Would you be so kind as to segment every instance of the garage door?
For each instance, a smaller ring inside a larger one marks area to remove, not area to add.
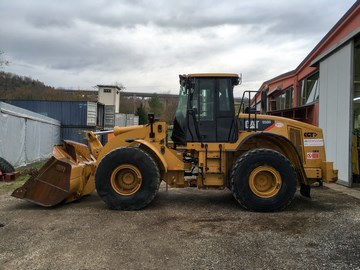
[[[339,170],[339,183],[350,187],[352,182],[351,175],[351,141],[350,139],[352,123],[351,111],[352,89],[352,51],[353,43],[350,43],[320,62],[320,86],[319,109],[319,125],[324,131],[327,160],[334,162],[334,166]]]

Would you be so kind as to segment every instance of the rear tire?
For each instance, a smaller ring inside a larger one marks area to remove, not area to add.
[[[15,171],[15,169],[9,162],[4,159],[0,157],[0,170],[4,173],[11,173]]]
[[[297,183],[297,178],[296,173],[290,161],[284,156],[278,152],[268,149],[255,149],[246,153],[237,160],[233,167],[231,181],[232,193],[241,206],[251,211],[268,212],[280,211],[286,208],[291,202],[296,191]]]
[[[107,154],[101,161],[96,171],[95,178],[95,182],[97,191],[102,200],[107,204],[110,209],[121,210],[138,210],[148,206],[155,197],[158,191],[161,180],[158,166],[152,157],[147,153],[139,148],[123,147],[114,150]]]

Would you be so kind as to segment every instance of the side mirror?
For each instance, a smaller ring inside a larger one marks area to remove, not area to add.
[[[148,112],[148,121],[151,125],[152,124],[155,122],[155,114],[150,112],[149,114]]]
[[[150,126],[150,132],[149,137],[151,138],[155,138],[155,134],[153,129],[153,125],[156,119],[155,118],[155,114],[150,112],[149,114],[148,112],[148,119]]]

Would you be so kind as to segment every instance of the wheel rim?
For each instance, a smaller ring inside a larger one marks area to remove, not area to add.
[[[249,185],[252,192],[259,197],[264,198],[270,198],[276,195],[279,191],[281,187],[282,181],[281,177],[278,171],[272,167],[268,166],[259,166],[252,171],[249,178]]]
[[[119,166],[113,171],[113,172],[111,176],[111,185],[114,191],[121,195],[125,196],[129,196],[135,194],[140,188],[142,184],[142,176],[138,168],[130,164],[124,164]]]

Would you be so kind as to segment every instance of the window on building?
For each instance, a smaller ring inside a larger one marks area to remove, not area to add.
[[[290,87],[282,91],[282,94],[281,94],[275,98],[275,110],[281,110],[288,109],[292,108],[293,94],[293,87]],[[272,106],[272,109],[274,109],[274,106]]]
[[[110,89],[104,89],[103,92],[106,93],[111,93],[113,91]]]
[[[314,102],[318,100],[319,96],[319,74],[318,72],[306,78],[300,82],[299,90],[300,90],[299,100],[299,104],[300,106],[313,103]]]
[[[358,139],[358,148],[360,145],[360,40],[358,36],[354,44],[354,49],[353,70],[353,105],[352,103],[353,109],[353,122],[354,134],[358,135],[357,141]]]

